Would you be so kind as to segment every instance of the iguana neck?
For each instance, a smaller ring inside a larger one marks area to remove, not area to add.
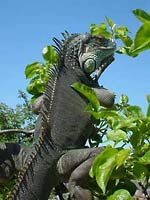
[[[41,121],[41,116],[43,116],[43,112],[47,119],[51,139],[54,145],[61,150],[71,149],[83,147],[87,139],[91,133],[93,129],[92,122],[91,124],[90,116],[84,111],[87,104],[87,100],[83,96],[79,95],[76,91],[71,88],[71,85],[76,82],[81,82],[91,87],[91,82],[82,69],[79,63],[79,52],[81,46],[81,42],[84,37],[77,34],[71,36],[67,39],[65,41],[62,45],[59,50],[59,58],[58,63],[56,67],[50,69],[50,79],[47,86],[44,96],[43,104],[39,118],[39,121]],[[36,134],[40,133],[40,127],[37,122],[36,129]],[[57,39],[57,44],[60,43]],[[82,120],[82,123],[79,121]],[[93,87],[93,81],[92,84]]]

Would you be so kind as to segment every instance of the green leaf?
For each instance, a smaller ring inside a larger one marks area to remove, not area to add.
[[[135,54],[139,53],[150,48],[150,23],[146,23],[142,25],[137,32],[134,40],[134,44],[131,48],[131,50],[130,50],[133,55],[133,53]]]
[[[127,160],[127,158],[128,158],[130,154],[130,150],[128,149],[123,149],[119,151],[116,155],[116,161],[118,169],[123,163],[124,165],[125,160]]]
[[[125,132],[120,129],[116,130],[113,130],[109,132],[108,132],[106,136],[108,140],[114,141],[115,143],[119,143],[121,141],[125,141],[127,137],[127,136],[126,132]]]
[[[118,152],[118,150],[109,146],[107,146],[105,150],[100,154],[98,155],[94,161],[91,169],[89,174],[90,174],[91,177],[96,177],[96,181],[99,186],[104,194],[105,194],[107,184],[113,171],[116,166],[116,155]]]
[[[58,57],[58,56],[56,52],[52,46],[47,46],[43,48],[42,54],[44,59],[48,62],[53,65],[57,63]]]
[[[119,47],[116,52],[116,53],[123,54],[130,56],[135,57],[139,54],[135,53],[131,53],[130,48],[131,50],[131,47],[121,46],[123,47]]]
[[[141,145],[141,142],[142,138],[140,132],[138,131],[137,131],[133,132],[133,133],[130,138],[130,142],[133,147],[133,148],[138,149],[139,149],[139,145]],[[135,129],[137,130],[137,128]]]
[[[147,98],[147,102],[150,103],[150,95],[147,95],[146,98]]]
[[[114,23],[110,18],[106,17],[106,20],[111,29],[113,29],[114,25]]]
[[[127,190],[123,189],[122,189],[115,191],[114,194],[108,197],[107,200],[132,200],[132,198],[130,194]]]
[[[147,95],[147,99],[148,105],[146,115],[148,117],[150,117],[150,95]]]
[[[146,115],[148,117],[150,117],[150,104],[148,104]]]
[[[99,120],[97,119],[101,119],[100,118],[99,112],[93,110],[93,107],[91,103],[89,103],[85,109],[85,111],[95,118],[95,119]]]
[[[103,36],[107,38],[112,38],[112,34],[111,33],[107,31],[106,24],[104,23],[102,23],[98,26],[94,24],[91,24],[90,27],[90,31],[92,35],[99,35]]]
[[[34,62],[34,63],[27,65],[25,71],[25,75],[27,79],[30,79],[31,78],[38,73],[39,69],[43,68],[44,65],[43,64],[38,62]]]
[[[150,150],[148,151],[143,155],[145,156],[140,157],[138,162],[144,165],[150,164]]]
[[[84,84],[78,82],[73,84],[70,86],[80,93],[86,97],[89,101],[93,107],[95,111],[98,111],[100,107],[100,104],[94,91],[95,90],[91,90],[93,89],[89,87]]]
[[[126,46],[126,47],[130,47],[131,46],[133,42],[131,38],[127,35],[127,33],[131,33],[130,32],[127,27],[123,26],[118,26],[115,30],[114,32],[116,40],[117,39],[121,39],[122,41]]]
[[[111,129],[115,130],[120,128],[120,124],[123,120],[124,123],[124,118],[121,116],[108,116],[106,119],[108,123],[109,124]]]
[[[99,113],[99,117],[101,118],[108,119],[112,118],[112,121],[114,117],[115,118],[119,120],[120,121],[124,119],[125,118],[118,113],[117,112],[117,111],[106,109],[101,109]]]
[[[116,120],[114,118],[116,117],[117,118],[121,117],[122,120],[122,117],[117,114],[117,112],[109,110],[110,109],[105,109],[101,108],[100,110],[96,111],[93,110],[93,107],[91,103],[89,103],[86,108],[85,111],[90,114],[96,119],[98,120],[99,119],[106,119],[110,121],[112,120],[115,124]]]
[[[117,129],[115,128],[119,126],[117,125],[121,122],[119,121],[122,121],[126,119],[115,111],[113,110],[100,108],[98,111],[94,111],[93,108],[94,107],[90,104],[89,103],[85,110],[87,112],[92,115],[95,119],[103,119],[107,120],[110,125],[111,123],[111,127],[114,129]]]
[[[128,105],[129,99],[127,95],[122,94],[120,97],[120,103],[123,107],[124,106]]]
[[[28,85],[27,88],[26,88],[29,93],[35,96],[40,96],[43,92],[45,87],[43,86],[45,86],[43,82],[44,81],[40,79],[39,76],[37,76],[33,78]]]
[[[118,128],[123,129],[126,131],[131,130],[136,127],[136,124],[137,118],[132,117],[130,118],[126,118],[126,120],[120,123],[118,127]]]
[[[135,16],[142,22],[145,23],[150,22],[150,15],[143,10],[139,9],[134,10],[132,11]]]
[[[124,44],[125,46],[126,44],[126,50],[127,52],[125,52],[129,54],[129,52],[127,51],[127,47],[130,47],[131,46],[133,42],[131,38],[128,36],[120,36],[120,38]]]
[[[123,110],[125,115],[128,117],[138,117],[136,118],[144,117],[144,114],[142,110],[139,106],[128,106]]]
[[[147,167],[139,163],[135,163],[133,169],[133,173],[136,179],[143,184],[144,184],[145,180],[146,182],[146,176],[147,178],[148,171]]]
[[[130,32],[126,26],[118,26],[115,30],[116,37],[125,36],[127,36],[127,32],[128,34]]]

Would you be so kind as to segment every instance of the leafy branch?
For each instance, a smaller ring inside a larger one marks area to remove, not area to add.
[[[126,26],[117,26],[112,20],[107,17],[106,18],[106,23],[102,23],[98,26],[94,24],[91,24],[90,29],[92,34],[95,35],[102,35],[105,37],[109,38],[113,38],[117,40],[121,40],[123,44],[123,46],[118,47],[117,51],[116,52],[118,53],[125,54],[129,56],[135,57],[136,56],[140,53],[148,49],[150,49],[150,15],[143,10],[139,9],[135,9],[137,10],[133,10],[133,13],[137,18],[139,20],[143,23],[137,31],[134,38],[133,39],[129,36],[130,32]],[[108,32],[107,27],[108,25],[109,30]]]
[[[98,26],[94,24],[90,24],[90,30],[91,34],[96,35],[101,35],[107,38],[112,38],[116,40],[121,40],[122,42],[122,46],[118,46],[116,53],[125,54],[129,56],[135,57],[136,56],[140,53],[150,48],[150,15],[144,11],[139,9],[135,9],[137,10],[133,10],[133,14],[142,22],[141,26],[137,31],[134,38],[133,39],[128,35],[131,33],[127,27],[125,26],[119,26],[114,23],[110,18],[106,17],[106,23],[102,23]],[[35,62],[30,64],[26,66],[25,73],[26,78],[30,80],[30,81],[27,87],[27,91],[32,95],[31,102],[35,102],[33,101],[39,96],[43,94],[46,85],[49,78],[48,72],[49,68],[57,63],[58,56],[56,52],[53,47],[54,46],[47,46],[43,48],[42,54],[44,61],[43,63],[39,62]]]
[[[16,133],[23,133],[30,136],[31,135],[34,133],[34,129],[32,130],[28,130],[14,129],[6,129],[8,130],[4,129],[6,130],[0,130],[0,136],[2,134],[6,134],[11,133],[9,134]]]
[[[45,62],[46,63],[36,62],[32,63],[26,66],[25,73],[26,78],[29,79],[30,79],[30,81],[27,87],[27,91],[33,96],[31,100],[31,102],[35,102],[33,101],[38,97],[42,95],[48,81],[49,77],[48,71],[50,67],[51,67],[57,63],[58,56],[57,55],[57,54],[52,46],[45,46],[43,50],[42,55]]]
[[[97,156],[94,162],[90,171],[90,176],[94,178],[101,190],[99,194],[102,199],[118,199],[120,195],[125,197],[122,199],[132,199],[131,196],[136,190],[134,183],[141,185],[141,192],[146,196],[148,195],[147,190],[149,186],[149,179],[150,175],[149,171],[150,161],[150,97],[148,94],[147,96],[148,106],[146,115],[145,116],[142,110],[139,106],[130,105],[128,97],[124,95],[121,96],[119,104],[114,105],[113,109],[107,109],[100,107],[95,107],[97,100],[94,93],[91,88],[82,89],[86,86],[79,84],[74,84],[74,88],[88,99],[90,106],[88,105],[85,111],[92,115],[93,122],[98,127],[97,134],[99,136],[97,141],[99,145],[106,145],[105,150],[101,154]],[[100,124],[104,120],[107,125],[107,129],[104,136],[100,134],[100,127],[98,124],[98,120]],[[121,189],[117,189],[121,187],[129,189],[127,190]],[[128,188],[129,183],[132,188]],[[95,147],[97,144],[95,141]],[[124,186],[121,186],[123,182]]]

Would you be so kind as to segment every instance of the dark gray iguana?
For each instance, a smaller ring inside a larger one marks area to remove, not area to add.
[[[76,82],[80,82],[85,84],[90,87],[94,88],[99,97],[100,101],[107,107],[113,105],[114,101],[114,94],[104,89],[99,87],[97,81],[100,75],[113,60],[113,56],[116,46],[114,41],[100,36],[93,36],[89,33],[68,35],[68,33],[63,34],[65,39],[64,41],[60,41],[55,38],[54,39],[59,57],[58,64],[49,70],[50,78],[46,90],[43,96],[42,103],[35,129],[36,141],[32,148],[27,160],[19,174],[15,185],[11,193],[8,197],[9,200],[47,200],[49,196],[51,189],[61,182],[67,182],[67,186],[71,199],[87,199],[85,200],[92,199],[90,191],[82,187],[81,179],[87,178],[90,167],[94,158],[103,149],[99,148],[83,148],[88,138],[92,133],[94,128],[89,115],[84,112],[87,102],[85,98],[74,90],[71,85]],[[95,74],[93,79],[91,75]]]

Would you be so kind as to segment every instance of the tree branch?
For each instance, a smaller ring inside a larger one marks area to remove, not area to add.
[[[8,129],[6,130],[0,130],[0,134],[14,133],[23,133],[27,135],[32,135],[33,134],[35,130],[33,129],[34,130],[29,130],[15,129]]]

